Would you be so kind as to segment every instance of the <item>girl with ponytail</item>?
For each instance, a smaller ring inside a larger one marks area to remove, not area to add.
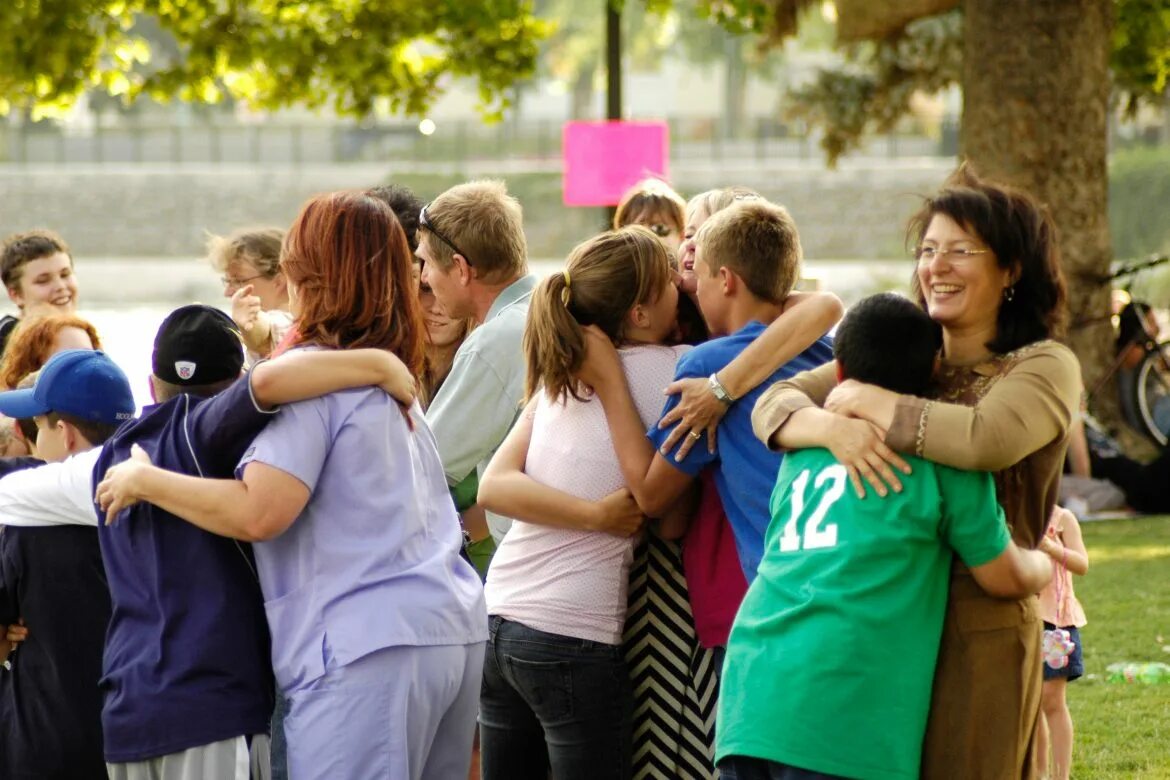
[[[662,405],[662,388],[671,380],[677,358],[689,348],[662,346],[675,332],[678,293],[666,250],[648,229],[635,225],[602,234],[577,246],[562,271],[544,279],[533,294],[523,345],[528,368],[526,408],[480,482],[479,502],[486,508],[517,519],[494,557],[486,584],[490,629],[480,706],[483,778],[546,779],[550,768],[557,779],[629,777],[631,763],[633,690],[621,647],[627,608],[628,575],[642,516],[627,490],[599,401],[573,377],[585,361],[586,326],[596,326],[617,345],[629,387],[644,424],[653,425]]]

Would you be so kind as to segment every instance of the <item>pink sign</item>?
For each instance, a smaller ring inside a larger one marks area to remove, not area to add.
[[[669,135],[666,122],[629,122],[625,121],[597,122],[572,121],[565,123],[563,131],[563,201],[568,206],[609,206],[618,204],[625,191],[646,177],[667,178]]]

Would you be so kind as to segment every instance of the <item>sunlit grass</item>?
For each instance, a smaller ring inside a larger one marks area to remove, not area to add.
[[[1083,529],[1091,563],[1088,575],[1076,579],[1075,587],[1090,623],[1082,630],[1087,677],[1070,684],[1068,696],[1076,730],[1073,778],[1170,778],[1170,681],[1163,685],[1108,683],[1105,670],[1109,664],[1122,661],[1170,661],[1170,516],[1083,524]]]

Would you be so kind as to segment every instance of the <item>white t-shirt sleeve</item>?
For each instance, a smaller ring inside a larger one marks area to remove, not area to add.
[[[74,525],[97,526],[98,519],[93,502],[92,474],[101,452],[100,446],[72,456],[63,461],[15,472],[0,479],[0,525],[39,527],[57,525]]]

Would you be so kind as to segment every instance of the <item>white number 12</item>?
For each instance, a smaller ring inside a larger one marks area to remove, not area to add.
[[[832,484],[823,496],[805,525],[804,530],[803,548],[807,550],[834,547],[837,542],[837,526],[834,522],[820,528],[830,507],[844,494],[847,482],[847,470],[838,464],[824,469],[817,476],[813,487],[818,489],[826,482],[831,480]],[[791,503],[791,515],[783,530],[780,545],[781,552],[793,552],[802,548],[801,537],[797,530],[797,523],[804,514],[806,489],[811,475],[807,468],[792,482]]]

